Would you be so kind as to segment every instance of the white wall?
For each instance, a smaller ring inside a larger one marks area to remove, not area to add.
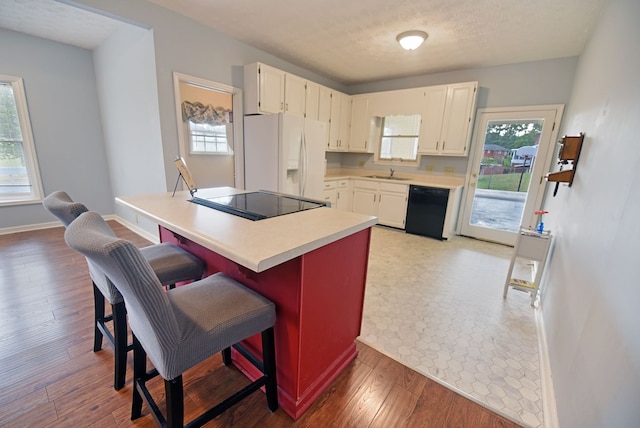
[[[547,221],[556,236],[555,248],[549,267],[543,299],[543,316],[556,395],[560,427],[631,427],[640,425],[640,284],[637,268],[640,239],[640,81],[637,74],[640,69],[640,3],[636,0],[614,0],[604,14],[580,59],[572,93],[561,134],[572,135],[584,132],[586,136],[572,188],[560,186],[556,198],[548,197],[545,207],[550,211]]]
[[[108,214],[113,212],[113,200],[105,156],[104,144],[91,51],[0,28],[0,73],[23,78],[39,164],[45,195],[57,190],[65,190],[72,198],[85,204],[89,209]],[[40,203],[36,204],[0,207],[0,229],[57,221],[54,217],[44,209]]]
[[[160,132],[160,122],[155,67],[153,31],[126,24],[93,52],[109,170],[113,193],[118,196],[164,192],[166,188],[162,138]],[[114,212],[133,223],[138,223],[130,210],[117,205]],[[154,227],[147,225],[151,232],[155,232]]]

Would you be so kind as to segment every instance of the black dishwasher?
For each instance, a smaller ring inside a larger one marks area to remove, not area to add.
[[[449,189],[435,188],[411,185],[409,190],[409,194],[405,230],[408,233],[432,237],[442,240],[447,204],[449,196]]]

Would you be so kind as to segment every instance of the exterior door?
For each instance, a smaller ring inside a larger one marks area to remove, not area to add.
[[[535,228],[537,218],[533,213],[542,208],[545,184],[544,176],[548,171],[554,150],[563,109],[561,105],[516,108],[490,108],[478,110],[473,141],[473,149],[469,164],[466,190],[462,215],[461,234],[476,238],[514,246],[519,226]]]

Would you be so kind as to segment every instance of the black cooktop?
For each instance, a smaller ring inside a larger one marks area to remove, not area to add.
[[[255,192],[207,198],[202,198],[194,196],[191,201],[198,204],[231,214],[255,221],[293,213],[321,207],[327,205],[319,201],[314,201],[296,197],[263,191],[257,191]]]

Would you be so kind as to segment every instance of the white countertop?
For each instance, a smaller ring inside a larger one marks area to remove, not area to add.
[[[402,184],[423,186],[454,190],[460,188],[464,185],[464,178],[453,176],[426,175],[420,174],[409,174],[400,172],[396,172],[394,176],[407,179],[400,180],[394,179],[374,178],[366,177],[369,175],[378,175],[383,176],[388,175],[388,171],[377,171],[373,170],[363,171],[355,171],[352,169],[345,169],[341,170],[329,170],[323,179],[327,180],[350,179],[367,180],[381,182]]]
[[[179,191],[173,198],[171,192],[158,194],[125,196],[115,198],[117,203],[132,209],[137,213],[178,234],[256,272],[260,272],[372,226],[377,222],[378,218],[324,207],[257,221],[249,220],[190,202],[191,197],[188,191]],[[245,193],[245,191],[228,187],[207,189],[198,189],[197,196],[202,198]]]

